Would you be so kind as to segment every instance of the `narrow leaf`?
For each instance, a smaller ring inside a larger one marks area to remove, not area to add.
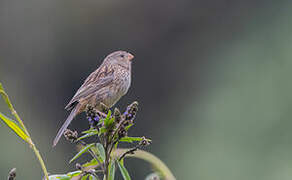
[[[131,180],[131,178],[127,170],[123,164],[122,162],[118,161],[117,160],[119,168],[124,180]]]
[[[115,161],[110,161],[109,168],[109,177],[108,175],[109,179],[110,180],[114,180],[115,174]]]
[[[107,131],[106,130],[106,129],[103,125],[103,127],[101,127],[98,133],[98,137],[99,136]]]
[[[83,171],[77,170],[79,171],[75,171],[67,173],[67,176],[71,177],[72,179],[72,177],[80,175],[82,172]]]
[[[93,145],[94,147],[94,143],[90,144],[89,144],[82,148],[69,162],[70,163],[77,159],[79,157],[83,154],[87,152]]]
[[[82,167],[85,167],[94,166],[98,165],[98,161],[96,159],[92,159],[92,160],[82,165]]]
[[[0,113],[0,119],[2,119],[5,124],[11,129],[21,138],[28,143],[30,142],[28,140],[29,138],[21,128],[12,120],[4,115],[5,114]]]
[[[107,115],[106,119],[109,119],[111,116],[111,110],[109,110]]]
[[[90,148],[93,153],[97,156],[97,159],[95,160],[99,161],[96,163],[103,162],[103,160],[100,156],[99,153],[100,155],[98,148],[95,146],[93,146]],[[94,156],[94,158],[95,158],[95,157]]]
[[[72,178],[70,176],[66,175],[50,175],[49,178],[49,180],[69,180]]]
[[[111,115],[111,110],[109,110],[107,116],[104,121],[105,126],[108,127],[110,123]]]
[[[97,143],[96,146],[99,152],[99,155],[104,163],[105,160],[105,151],[103,146],[101,145],[103,144]]]
[[[124,128],[126,129],[124,130],[128,131],[130,127],[131,127],[135,124],[130,124]]]
[[[80,179],[83,180],[87,180],[87,177],[90,175],[85,175]]]
[[[109,119],[111,120],[108,121],[108,123],[107,127],[111,127],[112,129],[115,118],[113,117]]]
[[[10,110],[14,109],[13,108],[13,106],[10,101],[8,96],[4,90],[4,89],[1,83],[0,84],[0,93],[4,99],[6,103],[9,107]]]
[[[122,142],[130,142],[141,141],[144,139],[141,137],[124,137],[119,140]]]
[[[96,176],[92,175],[90,175],[89,178],[89,180],[98,180]]]
[[[97,129],[91,128],[88,130],[83,131],[80,133],[85,134],[95,132],[97,131]]]
[[[86,134],[78,138],[77,141],[90,137],[98,134],[98,133],[97,129],[96,131],[93,131]]]

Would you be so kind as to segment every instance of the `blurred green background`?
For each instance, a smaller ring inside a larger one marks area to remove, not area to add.
[[[171,169],[178,180],[194,179],[199,180],[239,180],[254,179],[259,180],[292,179],[292,110],[291,82],[292,68],[292,1],[236,0],[193,0],[167,1],[153,0],[143,1],[125,0],[121,1],[107,0],[0,0],[0,80],[6,89],[39,148],[51,173],[63,173],[74,169],[74,164],[69,166],[68,161],[75,153],[74,145],[62,140],[54,150],[51,146],[54,136],[68,114],[64,107],[84,80],[102,61],[105,56],[111,52],[120,49],[129,51],[135,55],[133,67],[133,83],[128,93],[116,106],[123,107],[135,100],[139,100],[140,108],[135,126],[129,134],[140,136],[145,135],[153,139],[153,144],[145,149],[161,158]],[[42,174],[38,163],[29,147],[23,142],[2,123],[0,123],[0,140],[1,144],[0,163],[0,179],[5,179],[10,168],[17,167],[18,179],[40,179]],[[129,159],[127,165],[133,179],[143,179],[151,171],[148,165],[142,161]],[[81,121],[84,115],[80,115],[70,127],[80,131],[87,128],[87,122]],[[1,99],[0,104],[0,112],[10,113]]]

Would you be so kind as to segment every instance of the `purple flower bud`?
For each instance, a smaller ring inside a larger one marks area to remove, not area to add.
[[[90,124],[91,122],[92,124],[92,118],[87,116],[87,118]]]
[[[99,122],[100,118],[101,117],[97,116],[95,118],[94,116],[94,120],[97,124]]]

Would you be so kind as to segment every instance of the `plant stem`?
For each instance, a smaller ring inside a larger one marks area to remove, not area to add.
[[[48,173],[44,162],[40,154],[38,149],[36,147],[34,143],[32,141],[31,147],[33,150],[38,159],[42,169],[44,173],[46,179],[49,180]]]
[[[108,169],[109,161],[108,163],[110,155],[108,153],[108,139],[106,135],[105,142],[105,148],[104,146],[105,150],[105,157],[106,155],[104,165],[105,172],[104,173],[104,178],[107,180],[108,178]]]
[[[9,108],[12,114],[16,119],[21,126],[24,131],[28,137],[29,137],[28,142],[31,148],[34,152],[39,162],[44,173],[46,179],[49,180],[48,175],[48,173],[46,167],[42,158],[38,150],[33,142],[29,133],[23,122],[14,108],[6,92],[5,92],[3,87],[1,83],[0,84],[0,93],[1,93]]]
[[[152,154],[148,152],[142,150],[138,150],[133,154],[129,154],[125,157],[133,157],[137,158],[142,159],[148,162],[166,179],[164,180],[176,180],[176,179],[172,173],[166,165],[158,158]],[[130,150],[128,149],[116,149],[114,152],[114,156],[116,156],[118,158],[124,154],[126,152]]]
[[[48,175],[48,173],[44,162],[41,155],[40,154],[39,150],[36,147],[33,141],[32,140],[30,135],[23,122],[20,118],[16,111],[14,109],[12,105],[12,110],[11,108],[12,113],[15,117],[25,132],[28,136],[29,138],[29,142],[30,146],[34,152],[40,164],[45,176],[47,180],[49,180]]]

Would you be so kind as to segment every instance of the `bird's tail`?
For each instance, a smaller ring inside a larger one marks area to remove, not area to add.
[[[78,109],[78,105],[76,106],[75,106],[72,110],[70,114],[62,126],[59,130],[53,142],[53,147],[56,146],[56,145],[60,139],[64,132],[67,128],[73,119],[76,115],[77,109]]]

